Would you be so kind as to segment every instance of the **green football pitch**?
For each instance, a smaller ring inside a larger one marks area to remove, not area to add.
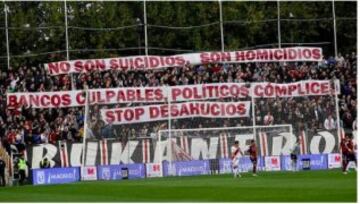
[[[173,177],[131,180],[107,181],[92,181],[58,185],[36,186],[21,186],[0,188],[0,201],[33,202],[64,202],[68,201],[79,202],[141,202],[145,201],[154,202],[186,202],[190,201],[199,202],[250,202],[254,201],[261,202],[306,202],[310,201],[317,202],[356,202],[356,172],[353,171],[346,175],[343,175],[340,170],[329,170],[327,171],[276,172],[260,172],[258,177],[252,177],[251,173],[246,173],[240,178],[234,178],[229,174],[226,175],[177,177]]]

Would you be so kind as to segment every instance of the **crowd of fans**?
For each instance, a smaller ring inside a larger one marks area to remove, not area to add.
[[[74,74],[72,82],[70,75],[49,76],[43,67],[21,67],[10,70],[0,70],[0,135],[3,145],[16,144],[20,146],[43,143],[54,143],[59,140],[66,140],[81,142],[84,135],[84,107],[48,109],[34,109],[27,107],[22,107],[10,109],[6,105],[6,92],[36,92],[69,90],[73,88],[82,89],[86,86],[90,88],[131,87],[152,86],[168,86],[194,84],[228,82],[264,82],[287,83],[301,80],[314,79],[325,80],[340,79],[341,87],[341,94],[339,98],[339,107],[341,126],[349,130],[356,129],[356,106],[357,102],[356,91],[356,73],[357,69],[356,54],[352,53],[344,56],[340,54],[335,58],[324,59],[321,63],[258,63],[236,64],[214,64],[166,68],[159,70],[140,70],[134,71],[114,70],[101,72],[95,71],[90,73]],[[306,129],[336,129],[336,122],[335,101],[333,96],[262,99],[256,99],[256,109],[255,119],[257,125],[264,125],[292,123],[297,130]],[[152,136],[157,130],[167,128],[167,121],[144,124],[121,126],[114,128],[110,125],[106,125],[98,118],[93,115],[90,119],[90,137],[115,137],[119,139]],[[198,118],[194,119],[174,121],[173,128],[198,128],[239,126],[252,125],[252,119],[229,119]]]

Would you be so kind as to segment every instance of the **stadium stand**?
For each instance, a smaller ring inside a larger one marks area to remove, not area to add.
[[[83,89],[86,84],[90,88],[133,87],[147,86],[180,85],[225,82],[264,82],[287,83],[301,80],[314,79],[324,80],[329,79],[340,79],[341,91],[339,98],[339,106],[341,125],[345,130],[353,131],[356,127],[356,106],[357,102],[356,93],[356,55],[355,52],[341,56],[335,58],[331,57],[319,63],[288,63],[284,64],[272,63],[224,64],[214,64],[165,68],[158,71],[149,70],[139,71],[109,71],[99,72],[95,71],[89,74],[74,74],[75,89]],[[20,150],[31,144],[54,143],[59,140],[82,141],[83,135],[84,107],[53,109],[35,109],[20,107],[10,109],[6,108],[6,92],[35,92],[72,90],[70,75],[49,76],[41,65],[37,67],[21,67],[7,71],[0,71],[0,136],[3,147],[10,153],[10,145],[14,144]],[[335,115],[335,104],[326,98],[328,96],[312,97],[308,100],[289,98],[283,98],[264,100],[257,100],[257,106],[261,107],[256,112],[256,120],[258,125],[266,125],[265,117],[268,112],[274,116],[273,124],[281,124],[283,120],[290,120],[297,117],[294,123],[295,131],[299,131],[303,128],[323,129],[325,121],[330,114]],[[156,122],[148,127],[127,126],[119,131],[107,133],[100,128],[95,137],[119,137],[122,141],[135,137],[147,136],[165,126],[167,122]],[[250,125],[251,119],[247,121],[241,120],[236,124],[227,124],[231,121],[223,120],[222,126],[239,126]],[[175,128],[199,128],[191,126],[197,124],[188,119],[186,123],[175,123]],[[211,119],[206,119],[202,126],[212,127]],[[304,118],[314,118],[311,120],[304,120]]]

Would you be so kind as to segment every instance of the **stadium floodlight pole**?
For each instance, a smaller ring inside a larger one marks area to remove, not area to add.
[[[144,33],[145,49],[145,55],[148,55],[148,40],[147,25],[147,17],[146,4],[146,0],[144,0],[144,4],[143,2],[144,8]]]
[[[9,43],[8,26],[8,12],[9,10],[7,5],[6,4],[5,0],[4,1],[4,9],[5,21],[5,25],[6,39],[6,43],[7,59],[7,69],[10,70],[10,58]]]
[[[68,24],[67,7],[67,3],[66,1],[68,0],[64,0],[64,11],[65,29],[66,51],[66,59],[68,62],[70,58],[69,57],[69,46],[68,29]],[[71,80],[72,90],[75,90],[74,78],[72,73],[70,74]]]
[[[290,126],[290,134],[293,135],[294,135],[293,128],[294,127]],[[298,139],[297,138],[295,134],[295,142],[292,144],[295,144],[296,143]],[[292,136],[291,138],[293,138]]]
[[[66,0],[64,0],[64,10],[65,30],[66,46],[66,60],[69,61],[69,45],[68,40],[69,42],[68,37],[68,22],[67,9],[67,5]]]
[[[220,26],[221,42],[221,51],[224,52],[224,39],[223,24],[223,20],[222,5],[222,0],[219,0],[219,12],[220,22]]]
[[[334,37],[334,47],[335,57],[336,57],[338,53],[337,50],[337,36],[336,21],[335,5],[335,0],[332,0],[332,5],[333,21],[333,25],[334,29],[333,27]]]
[[[278,31],[278,47],[281,48],[281,26],[280,11],[280,0],[277,0],[277,15]]]
[[[336,113],[337,121],[336,119],[337,125],[337,130],[338,138],[341,139],[340,121],[339,106],[338,97],[337,92],[340,91],[340,83],[338,79],[334,80],[334,91],[335,103]],[[339,141],[339,145],[340,143],[342,141]]]
[[[252,110],[253,125],[253,129],[254,139],[256,142],[256,125],[255,110],[255,101],[254,96],[251,96]]]
[[[169,160],[169,175],[173,175],[172,157],[173,152],[172,147],[172,137],[171,130],[172,132],[171,121],[171,98],[169,92],[170,94],[170,88],[168,85],[167,90],[168,88],[167,94],[168,92],[167,100],[169,113],[168,116],[168,146],[169,144],[168,150],[169,154],[167,154],[167,156]]]
[[[81,167],[81,171],[83,171],[84,167],[85,167],[85,163],[86,147],[86,141],[88,129],[87,121],[89,116],[88,115],[89,104],[88,95],[88,88],[86,85],[84,92],[85,90],[85,105],[84,122],[84,130],[83,141],[82,162]],[[80,174],[83,175],[82,173]]]
[[[158,137],[157,139],[158,139],[156,147],[157,148],[158,148],[159,151],[158,151],[160,155],[159,156],[159,162],[162,166],[163,161],[162,163],[163,157],[162,159],[163,152],[161,151],[162,149],[161,139],[160,128],[157,133]],[[156,150],[155,148],[155,153],[156,151]],[[155,161],[154,162],[155,164]]]

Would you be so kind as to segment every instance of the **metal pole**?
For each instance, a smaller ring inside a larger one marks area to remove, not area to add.
[[[332,4],[333,18],[333,25],[334,29],[333,27],[334,37],[334,45],[335,57],[336,57],[338,53],[337,50],[337,35],[336,24],[336,20],[335,5],[334,0],[332,0]]]
[[[144,38],[145,42],[145,55],[148,55],[148,38],[147,34],[148,36],[147,31],[147,19],[146,4],[146,0],[144,0],[144,4],[143,2],[144,6],[144,36],[145,40]]]
[[[68,29],[68,22],[67,9],[67,5],[66,0],[64,0],[64,7],[65,29],[66,46],[66,59],[68,62],[70,58],[69,57],[69,46]],[[75,90],[75,87],[73,74],[70,74],[72,87],[72,90]]]
[[[254,140],[257,141],[256,136],[256,120],[255,115],[256,117],[255,112],[255,102],[253,94],[251,97],[252,111],[253,124],[253,128]]]
[[[280,1],[278,0],[277,3],[277,12],[278,28],[278,47],[281,48],[281,28],[280,13]]]
[[[334,82],[334,90],[335,104],[336,112],[337,132],[339,141],[339,145],[341,141],[341,137],[340,120],[339,107],[338,96],[337,91],[340,91],[340,84],[338,79],[337,78]],[[340,150],[341,152],[341,149]]]
[[[222,6],[222,0],[219,0],[219,8],[220,24],[221,40],[221,51],[224,52],[224,40],[223,25],[223,21]]]
[[[293,127],[291,124],[290,129],[291,130],[289,130],[291,135],[294,135],[295,137],[295,142],[293,142],[294,145],[297,141],[297,138],[293,131]],[[292,138],[292,137],[291,136],[291,138]]]
[[[8,28],[8,7],[5,2],[5,0],[4,1],[4,5],[5,21],[5,26],[6,38],[6,42],[7,58],[7,69],[10,70],[10,58],[9,43]]]
[[[170,93],[170,87],[167,87],[168,91],[168,100],[167,98],[168,106],[168,113],[169,111],[168,120],[168,146],[169,144],[168,150],[169,154],[167,154],[167,155],[169,159],[168,171],[170,176],[171,176],[175,175],[173,171],[174,169],[173,170],[172,155],[172,143],[171,122],[171,102]]]
[[[66,45],[66,59],[68,62],[69,58],[69,51],[68,36],[68,24],[67,9],[67,5],[66,0],[64,2],[64,7],[65,23],[65,29]]]
[[[86,141],[88,129],[87,121],[89,116],[88,115],[89,104],[88,95],[88,90],[86,86],[85,89],[85,106],[84,123],[84,127],[83,144],[83,148],[82,159],[81,170],[82,172],[85,166],[85,162],[86,148]],[[83,175],[82,173],[81,175]]]
[[[160,145],[161,143],[161,132],[159,129],[157,133],[158,138],[156,147],[157,148],[159,149],[159,155],[160,153],[159,157],[159,161],[158,161],[161,165],[162,167],[163,160],[162,162],[163,158],[162,159],[163,152],[161,151],[162,149],[162,145]],[[154,162],[155,164],[155,160],[154,158]],[[155,151],[156,153],[156,150]]]
[[[141,55],[141,35],[140,34],[141,30],[139,28],[138,37],[138,55]]]

